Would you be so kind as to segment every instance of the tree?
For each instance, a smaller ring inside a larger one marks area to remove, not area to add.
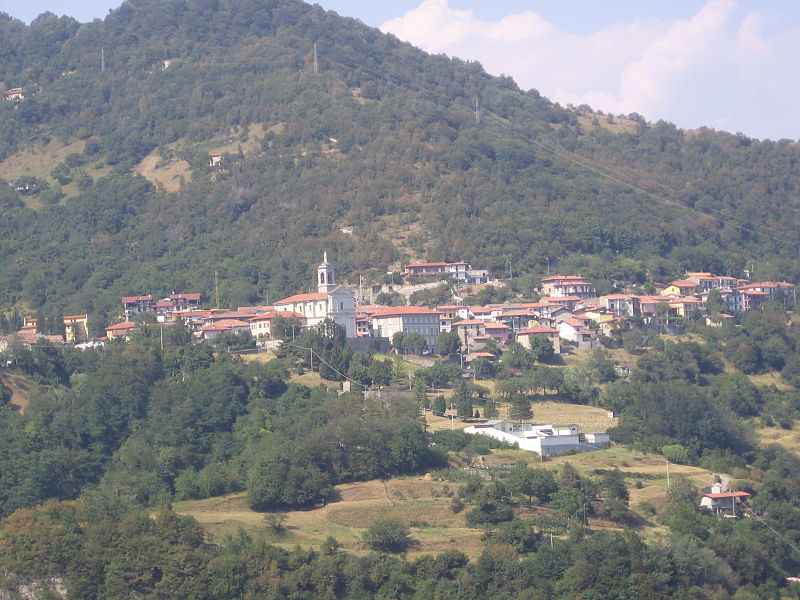
[[[401,331],[397,331],[392,337],[392,347],[396,350],[401,354],[405,353],[404,352],[405,346],[405,342],[406,334]]]
[[[437,348],[440,355],[450,355],[458,353],[461,348],[461,340],[456,330],[448,332],[441,332],[437,339]]]
[[[373,358],[368,369],[369,374],[372,384],[383,387],[391,385],[393,374],[393,361],[390,359],[380,360]]]
[[[677,464],[687,464],[689,460],[688,452],[685,447],[679,444],[673,444],[671,445],[666,445],[661,448],[661,452],[667,461]]]
[[[531,348],[529,352],[533,360],[540,362],[547,362],[555,355],[554,347],[551,341],[545,337],[540,335],[534,335],[530,337]]]
[[[434,399],[432,406],[432,412],[436,414],[444,414],[446,410],[446,401],[443,395],[437,395]]]
[[[426,409],[430,408],[430,401],[426,393],[426,388],[424,380],[419,377],[414,377],[413,389],[414,395],[419,407],[422,409]]]
[[[401,521],[393,519],[381,519],[376,521],[367,529],[362,538],[369,548],[376,551],[391,552],[401,552],[407,549],[411,542],[409,535],[410,531],[408,527]]]
[[[404,346],[411,349],[416,354],[421,354],[428,346],[426,338],[420,333],[416,331],[413,331],[406,334],[403,341]]]
[[[509,418],[510,420],[519,422],[530,421],[533,417],[533,413],[530,398],[525,394],[519,392],[512,395],[510,399]]]
[[[270,327],[270,332],[273,339],[287,340],[292,339],[302,331],[302,323],[299,318],[293,316],[287,317],[277,315],[272,320]]]
[[[607,383],[615,380],[617,376],[614,366],[614,362],[610,358],[608,352],[601,348],[597,348],[592,351],[587,362],[591,369],[598,383]]]
[[[492,379],[496,374],[496,366],[493,361],[483,357],[479,357],[472,362],[472,366],[476,379]]]
[[[502,360],[504,365],[516,369],[526,369],[531,367],[533,360],[531,355],[525,347],[518,342],[510,342],[506,347]]]
[[[456,399],[457,405],[457,416],[461,418],[471,418],[473,414],[473,402],[470,388],[466,380],[462,380],[457,391]]]

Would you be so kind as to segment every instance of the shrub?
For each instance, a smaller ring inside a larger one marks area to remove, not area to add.
[[[411,541],[409,537],[409,529],[402,521],[391,519],[381,519],[374,522],[363,535],[363,539],[370,549],[377,551],[392,552],[401,552],[407,549]]]

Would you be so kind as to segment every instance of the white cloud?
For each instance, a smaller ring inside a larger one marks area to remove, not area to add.
[[[586,34],[571,34],[531,11],[508,15],[497,21],[479,20],[472,11],[450,9],[448,0],[423,0],[418,7],[384,24],[381,29],[426,50],[480,61],[490,73],[512,75],[523,88],[536,88],[546,96],[561,103],[586,104],[603,111],[621,113],[639,112],[651,120],[666,119],[688,128],[703,125],[736,129],[757,137],[800,137],[800,125],[796,124],[794,101],[800,92],[800,67],[795,59],[800,53],[800,31],[787,29],[768,35],[764,31],[781,27],[760,13],[740,14],[735,0],[710,0],[692,17],[673,21],[632,19]]]

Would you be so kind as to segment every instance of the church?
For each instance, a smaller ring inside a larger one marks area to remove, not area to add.
[[[317,292],[313,293],[293,295],[274,304],[275,310],[296,312],[305,316],[307,326],[312,327],[320,325],[326,318],[330,318],[345,329],[347,339],[356,337],[355,300],[355,293],[348,288],[336,284],[335,270],[333,265],[329,262],[325,251],[322,262],[317,268]]]

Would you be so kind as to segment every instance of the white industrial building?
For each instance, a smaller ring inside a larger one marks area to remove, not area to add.
[[[517,444],[520,449],[536,452],[544,457],[557,455],[566,451],[576,449],[580,451],[591,451],[600,449],[611,442],[608,433],[579,433],[577,425],[539,425],[501,420],[491,420],[482,424],[465,427],[464,432],[468,434],[485,435],[512,444]]]

